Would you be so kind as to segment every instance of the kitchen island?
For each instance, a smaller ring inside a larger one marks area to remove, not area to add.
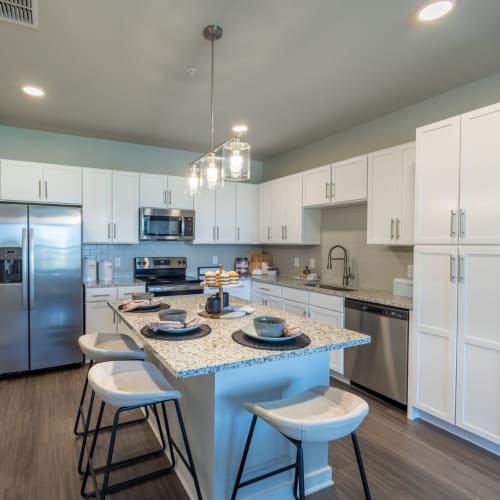
[[[369,343],[371,338],[362,334],[252,303],[232,298],[232,305],[251,305],[255,310],[255,314],[237,319],[207,319],[203,321],[213,329],[210,334],[199,339],[175,341],[152,339],[141,335],[140,330],[150,322],[159,320],[157,313],[120,312],[118,301],[108,303],[141,339],[150,360],[160,368],[171,384],[183,394],[181,404],[204,498],[208,500],[229,499],[251,418],[244,408],[246,401],[261,401],[289,396],[313,386],[329,384],[329,351]],[[272,315],[284,317],[288,323],[299,326],[312,341],[306,348],[289,351],[260,350],[238,344],[231,337],[232,333],[249,324],[256,315]],[[263,422],[259,422],[248,458],[246,473],[248,477],[294,462],[294,450],[285,439]],[[328,443],[306,443],[304,447],[306,486],[306,492],[311,493],[332,484],[332,471],[328,464]],[[238,498],[292,498],[293,471],[254,484],[240,491]],[[171,307],[188,310],[188,320],[201,308],[205,297],[198,295],[163,297]],[[190,497],[195,499],[192,481],[182,462],[178,461],[175,470]],[[180,440],[174,424],[174,439]]]

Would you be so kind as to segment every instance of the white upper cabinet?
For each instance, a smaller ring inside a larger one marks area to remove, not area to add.
[[[379,151],[368,155],[368,187],[367,228],[367,244],[398,245],[413,245],[414,217],[414,197],[413,193],[415,184],[415,143],[409,143]]]
[[[257,242],[258,200],[258,186],[254,184],[237,183],[236,188],[236,239],[238,243],[253,244]]]
[[[215,196],[215,224],[216,228],[215,233],[216,243],[234,243],[236,239],[236,183],[232,182],[226,182],[223,189],[217,190]]]
[[[367,156],[365,155],[307,171],[303,173],[303,207],[325,206],[358,202],[366,200],[367,196]]]
[[[83,215],[84,243],[138,243],[138,238],[139,178],[138,173],[85,168],[83,172]]]
[[[458,242],[459,194],[460,131],[460,117],[455,117],[437,123],[418,128],[416,132],[417,147],[416,156],[415,213],[415,243],[420,244],[449,244]]]
[[[319,244],[320,236],[320,211],[315,209],[304,209],[302,203],[302,174],[296,174],[264,183],[259,186],[259,243],[299,244]]]
[[[193,209],[193,198],[188,191],[185,177],[159,175],[155,174],[140,174],[140,207],[166,208]]]
[[[499,193],[500,179],[500,103],[465,114],[461,116],[460,173],[460,242],[464,244],[500,244],[500,197]]]
[[[272,238],[271,229],[272,201],[272,182],[266,182],[258,185],[258,241],[262,243],[270,243]]]
[[[500,153],[500,142],[497,137],[500,126],[500,103],[468,113],[417,129],[417,175],[415,208],[416,212],[416,226],[415,235],[417,243],[425,243],[500,244],[500,199],[497,188],[500,183],[500,169],[497,164]]]
[[[81,167],[7,160],[0,160],[0,199],[12,201],[23,201],[28,202],[73,204],[80,205],[82,201],[82,171]]]
[[[194,198],[195,222],[195,238],[192,243],[215,243],[216,239],[215,198],[216,194],[214,190],[203,189],[198,192]]]

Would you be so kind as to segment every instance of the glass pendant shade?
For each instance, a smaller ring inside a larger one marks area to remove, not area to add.
[[[224,170],[224,179],[232,181],[244,181],[250,179],[250,167],[251,163],[250,152],[251,149],[249,144],[241,141],[240,137],[235,137],[223,146]]]
[[[207,189],[212,190],[223,187],[223,159],[221,156],[214,153],[209,153],[200,159],[201,167],[201,175],[203,184]]]
[[[200,173],[200,169],[196,163],[192,163],[186,173],[186,178],[189,191],[191,196],[195,196],[198,192],[202,184],[202,179]]]

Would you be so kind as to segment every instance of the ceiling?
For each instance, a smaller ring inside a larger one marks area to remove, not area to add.
[[[422,2],[418,0],[154,0],[88,0],[84,1],[40,0],[38,30],[0,21],[0,123],[23,127],[198,151],[207,151],[210,140],[210,44],[201,36],[205,24],[221,24],[225,36],[215,44],[215,103],[216,143],[228,137],[234,123],[246,123],[255,158],[266,159],[500,70],[500,0],[460,1],[451,16],[427,25],[415,22],[415,15]],[[47,95],[39,100],[22,95],[19,87],[28,82],[44,87]],[[191,78],[185,69],[195,65],[199,71]]]

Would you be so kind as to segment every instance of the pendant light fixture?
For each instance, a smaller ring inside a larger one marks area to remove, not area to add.
[[[250,145],[240,139],[247,130],[246,126],[233,126],[233,137],[214,147],[215,124],[214,117],[214,42],[222,38],[223,31],[222,27],[215,25],[209,25],[204,28],[203,33],[204,39],[211,41],[211,148],[209,152],[204,154],[192,162],[186,174],[190,195],[195,195],[201,187],[205,187],[211,190],[222,188],[225,180],[237,181],[248,180],[250,176]]]

